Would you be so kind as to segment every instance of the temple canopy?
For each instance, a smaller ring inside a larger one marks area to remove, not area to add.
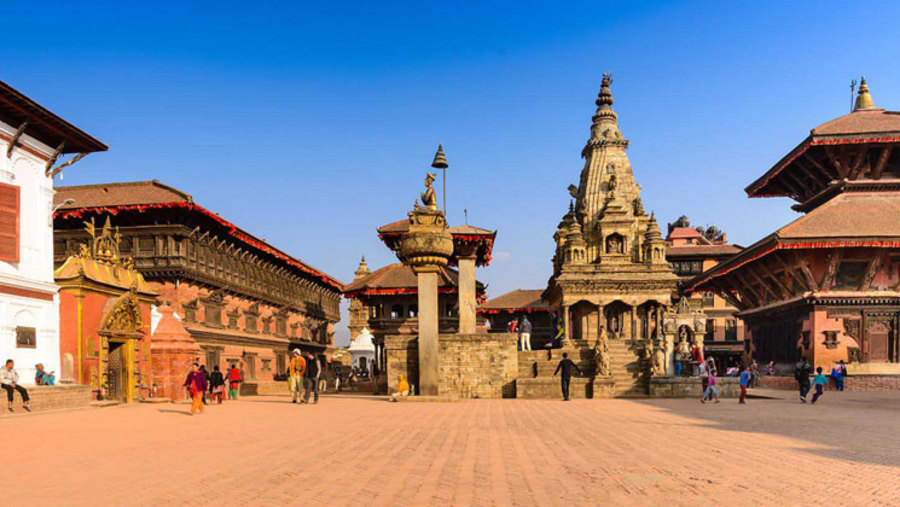
[[[452,266],[458,265],[458,254],[463,246],[475,246],[476,266],[489,266],[491,259],[493,245],[497,232],[469,225],[464,225],[448,229],[454,241],[454,252],[448,262]],[[409,220],[405,219],[382,226],[377,229],[379,237],[389,249],[400,255],[399,243],[401,238],[409,229]]]

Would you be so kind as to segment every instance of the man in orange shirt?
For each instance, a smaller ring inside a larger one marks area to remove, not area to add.
[[[303,379],[307,368],[306,361],[302,356],[299,349],[294,349],[292,353],[292,359],[291,359],[288,373],[289,377],[289,385],[292,396],[292,403],[296,403],[303,387]]]

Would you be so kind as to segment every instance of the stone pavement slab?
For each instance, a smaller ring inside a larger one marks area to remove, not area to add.
[[[456,403],[388,403],[386,399],[359,394],[323,396],[317,405],[293,405],[286,396],[251,397],[208,408],[204,415],[189,417],[186,405],[137,405],[0,419],[0,449],[5,463],[0,499],[4,505],[52,503],[70,505],[179,505],[187,503],[226,505],[648,505],[788,505],[838,503],[845,505],[900,505],[900,393],[826,393],[819,405],[799,404],[790,393],[773,391],[775,399],[755,399],[741,407],[732,399],[713,406],[689,399],[625,400],[475,400]]]

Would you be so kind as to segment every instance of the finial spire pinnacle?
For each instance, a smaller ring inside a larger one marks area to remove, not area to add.
[[[610,87],[613,81],[611,73],[605,71],[601,84],[601,88],[595,103],[598,107],[598,108],[595,114],[595,121],[600,118],[611,118],[614,122],[617,118],[617,114],[613,111],[611,106],[614,102],[611,92]]]
[[[862,110],[870,110],[877,109],[871,96],[864,76],[861,76],[854,112]]]
[[[442,143],[439,143],[439,146],[435,154],[431,167],[435,168],[444,169],[448,168],[448,163],[442,148]]]

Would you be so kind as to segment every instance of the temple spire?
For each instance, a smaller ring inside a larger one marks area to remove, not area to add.
[[[591,141],[597,141],[602,140],[615,143],[627,144],[618,128],[617,120],[618,116],[612,109],[613,99],[610,87],[613,81],[611,73],[605,72],[601,84],[601,88],[595,103],[598,106],[592,119],[591,134]]]
[[[362,255],[360,263],[357,269],[354,273],[355,277],[354,280],[359,279],[371,273],[371,272],[366,262],[364,254]]]
[[[871,96],[864,76],[862,76],[860,82],[854,112],[864,110],[872,110],[877,109]]]

